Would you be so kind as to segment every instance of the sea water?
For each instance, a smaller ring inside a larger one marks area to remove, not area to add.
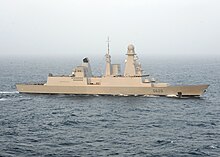
[[[60,95],[55,95],[19,94],[16,90],[15,83],[22,83],[41,82],[46,81],[48,73],[61,74],[70,74],[73,67],[82,62],[76,59],[40,58],[9,58],[5,57],[0,59],[0,156],[91,156],[200,156],[220,156],[220,59],[183,59],[179,60],[173,59],[147,59],[142,65],[147,74],[153,75],[155,79],[173,84],[211,84],[207,92],[200,98],[190,98],[182,99],[161,97],[135,96],[128,97],[118,96]],[[90,61],[96,74],[103,73],[98,70],[97,66],[104,65]]]

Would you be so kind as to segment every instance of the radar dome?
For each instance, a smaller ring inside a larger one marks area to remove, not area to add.
[[[129,51],[132,50],[134,51],[134,45],[130,44],[129,46],[128,44],[128,49]]]

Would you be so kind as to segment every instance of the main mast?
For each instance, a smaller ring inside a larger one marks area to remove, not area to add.
[[[135,55],[136,55],[134,50],[134,46],[130,44],[128,47],[127,53],[126,56],[127,54],[127,59],[125,65],[124,77],[125,76],[136,76],[136,72],[135,61]]]
[[[109,36],[107,41],[108,43],[108,49],[106,55],[105,54],[106,60],[106,65],[105,76],[110,76],[111,74],[111,59],[109,47],[109,41],[110,43]]]

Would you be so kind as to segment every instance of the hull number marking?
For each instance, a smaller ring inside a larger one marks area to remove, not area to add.
[[[163,89],[153,89],[153,92],[156,93],[163,93]]]

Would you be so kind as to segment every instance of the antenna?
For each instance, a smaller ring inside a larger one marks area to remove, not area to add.
[[[111,74],[111,57],[109,53],[110,53],[109,50],[109,41],[110,43],[109,36],[107,40],[108,44],[108,48],[106,56],[105,54],[106,58],[106,67],[105,76],[110,76]]]
[[[109,35],[107,39],[108,45],[108,49],[107,54],[109,55],[110,51],[109,48],[110,50],[109,45],[109,41],[110,43],[109,37]]]

